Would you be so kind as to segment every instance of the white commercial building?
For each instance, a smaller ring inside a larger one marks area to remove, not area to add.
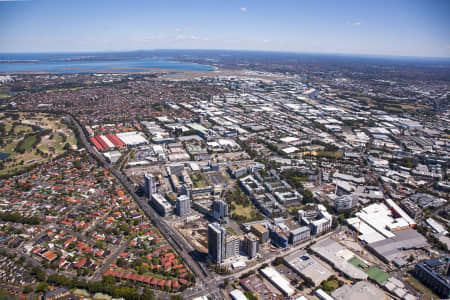
[[[347,219],[347,222],[356,230],[360,233],[359,239],[368,243],[378,242],[387,238],[393,238],[396,236],[393,232],[413,227],[416,225],[416,222],[399,207],[395,202],[390,199],[386,199],[386,204],[380,203],[372,204],[362,209],[360,212],[356,213],[356,217]]]
[[[244,294],[243,292],[237,289],[236,289],[231,292],[230,293],[231,298],[234,300],[248,300],[248,299]]]
[[[142,133],[134,131],[130,131],[132,132],[125,132],[116,134],[116,136],[128,146],[134,146],[146,144],[148,143],[147,139],[144,137]]]
[[[430,226],[431,226],[433,230],[437,232],[439,234],[445,235],[448,234],[447,230],[440,224],[438,222],[431,218],[427,218],[429,219],[426,219],[426,223]]]
[[[295,294],[295,290],[291,285],[288,280],[272,267],[267,267],[261,270],[261,271],[266,278],[287,296],[291,296]]]
[[[321,300],[335,300],[334,298],[329,295],[324,291],[321,289],[319,289],[315,291],[315,295]]]

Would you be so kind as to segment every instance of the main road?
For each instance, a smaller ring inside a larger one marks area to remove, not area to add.
[[[143,197],[139,197],[135,192],[134,186],[129,182],[127,177],[120,171],[114,168],[112,164],[109,163],[99,151],[90,144],[82,127],[76,118],[71,115],[68,115],[76,126],[81,140],[87,151],[91,153],[98,161],[118,179],[127,191],[137,203],[146,215],[154,224],[169,243],[179,254],[190,268],[200,280],[199,284],[202,289],[201,293],[194,292],[193,289],[186,290],[182,295],[190,298],[194,295],[200,295],[206,293],[213,296],[214,299],[225,299],[225,298],[214,279],[214,275],[204,266],[203,266],[192,257],[190,253],[193,249],[180,233],[167,224],[163,218],[149,205],[147,199]]]

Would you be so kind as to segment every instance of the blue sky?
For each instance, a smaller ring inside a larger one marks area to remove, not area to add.
[[[246,1],[184,0],[180,1],[124,0],[50,0],[10,1],[0,0],[0,52],[116,51],[146,49],[233,49],[331,53],[450,57],[450,0],[310,0]]]

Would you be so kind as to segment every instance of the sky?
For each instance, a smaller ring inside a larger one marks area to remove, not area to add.
[[[24,0],[0,0],[0,52],[75,52],[168,49],[218,49],[280,51],[318,53],[362,54],[410,56],[450,57],[450,0],[273,0],[269,1],[199,0],[162,1],[144,0]]]

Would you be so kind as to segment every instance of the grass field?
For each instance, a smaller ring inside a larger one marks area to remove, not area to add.
[[[375,281],[379,284],[381,285],[383,283],[390,277],[389,274],[383,271],[377,267],[373,266],[370,267],[357,257],[354,257],[348,261],[351,264],[357,267],[366,273],[369,277],[371,279]]]
[[[356,257],[351,258],[348,262],[357,267],[363,270],[367,270],[368,266],[368,265],[363,262],[363,261]]]
[[[24,138],[22,145],[17,149],[22,150],[27,152],[32,150],[32,146],[37,142],[38,137],[35,136],[35,135],[31,135]]]
[[[4,130],[0,132],[0,153],[8,153],[11,155],[0,164],[0,176],[12,175],[31,165],[44,162],[65,152],[64,145],[68,142],[72,147],[76,147],[76,139],[74,134],[67,124],[63,124],[60,117],[55,115],[44,113],[26,113],[22,112],[12,114],[0,113],[0,120],[4,126]],[[41,140],[36,146],[35,144],[38,138],[37,134],[39,129],[51,129],[53,133],[41,136]],[[22,142],[20,150],[25,153],[16,152],[16,146]],[[49,139],[52,134],[54,139]],[[67,137],[65,142],[63,136]],[[25,137],[26,133],[29,136]]]
[[[390,276],[385,272],[376,267],[372,266],[374,267],[370,267],[366,272],[370,278],[374,280],[379,284],[383,284]]]
[[[323,281],[321,284],[321,287],[325,292],[330,293],[335,290],[339,287],[339,283],[338,280],[334,279],[330,280]]]
[[[423,293],[424,294],[426,298],[424,299],[441,299],[440,297],[436,295],[428,288],[422,284],[422,283],[412,276],[407,276],[405,280],[411,287],[418,291]]]
[[[32,128],[30,126],[24,125],[18,125],[14,127],[14,132],[16,135],[19,134],[28,133],[32,131]]]
[[[251,205],[245,207],[241,205],[234,203],[234,209],[230,212],[233,214],[234,214],[250,218],[252,215],[252,211],[254,210]]]

